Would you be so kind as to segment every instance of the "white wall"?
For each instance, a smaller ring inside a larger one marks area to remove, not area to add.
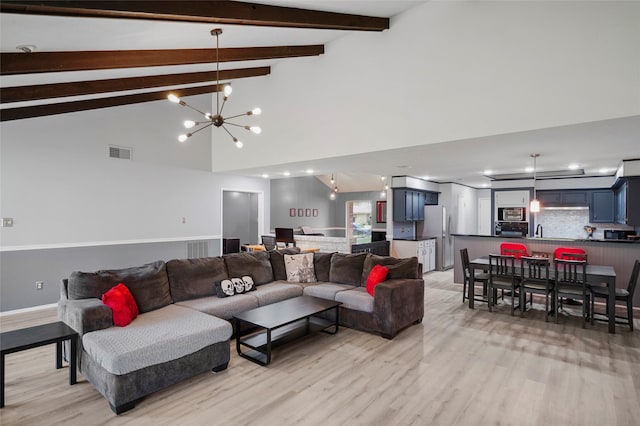
[[[640,3],[633,2],[428,2],[392,19],[391,29],[382,33],[349,34],[327,45],[324,56],[288,60],[275,65],[271,76],[234,82],[234,97],[228,106],[230,112],[261,105],[263,134],[258,137],[247,136],[245,146],[252,146],[251,155],[237,156],[231,144],[216,145],[216,149],[225,154],[214,160],[214,170],[226,170],[344,155],[579,123],[640,114],[640,56],[637,51],[640,40]]]

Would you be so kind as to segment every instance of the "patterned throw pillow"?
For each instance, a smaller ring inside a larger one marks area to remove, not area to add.
[[[284,255],[286,273],[288,282],[308,283],[317,281],[316,279],[314,267],[314,257],[313,253],[304,253],[306,254]]]
[[[240,294],[256,290],[256,287],[252,278],[252,277],[247,275],[240,278],[232,278],[219,281],[215,283],[216,294],[218,298],[222,298],[232,296],[236,294]]]

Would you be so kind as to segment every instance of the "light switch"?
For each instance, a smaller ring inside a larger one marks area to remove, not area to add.
[[[14,224],[13,218],[2,218],[2,227],[13,227],[13,223]]]

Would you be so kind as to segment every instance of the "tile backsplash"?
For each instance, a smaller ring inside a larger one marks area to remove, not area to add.
[[[634,228],[629,226],[612,223],[597,223],[593,224],[589,223],[589,210],[584,209],[580,210],[556,210],[542,209],[537,215],[536,225],[541,224],[543,228],[543,233],[544,237],[553,238],[574,238],[578,239],[587,238],[588,235],[583,226],[589,225],[597,228],[593,235],[594,239],[604,239],[604,229],[634,230]]]

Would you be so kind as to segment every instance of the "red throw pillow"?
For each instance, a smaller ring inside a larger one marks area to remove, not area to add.
[[[385,281],[389,270],[387,267],[380,265],[375,265],[371,270],[366,282],[366,289],[369,294],[373,296],[374,294],[374,290],[375,286],[384,281]]]
[[[133,321],[138,316],[138,307],[135,300],[127,287],[122,283],[120,283],[103,294],[102,299],[103,303],[111,308],[113,313],[113,321],[116,326],[124,327]]]

